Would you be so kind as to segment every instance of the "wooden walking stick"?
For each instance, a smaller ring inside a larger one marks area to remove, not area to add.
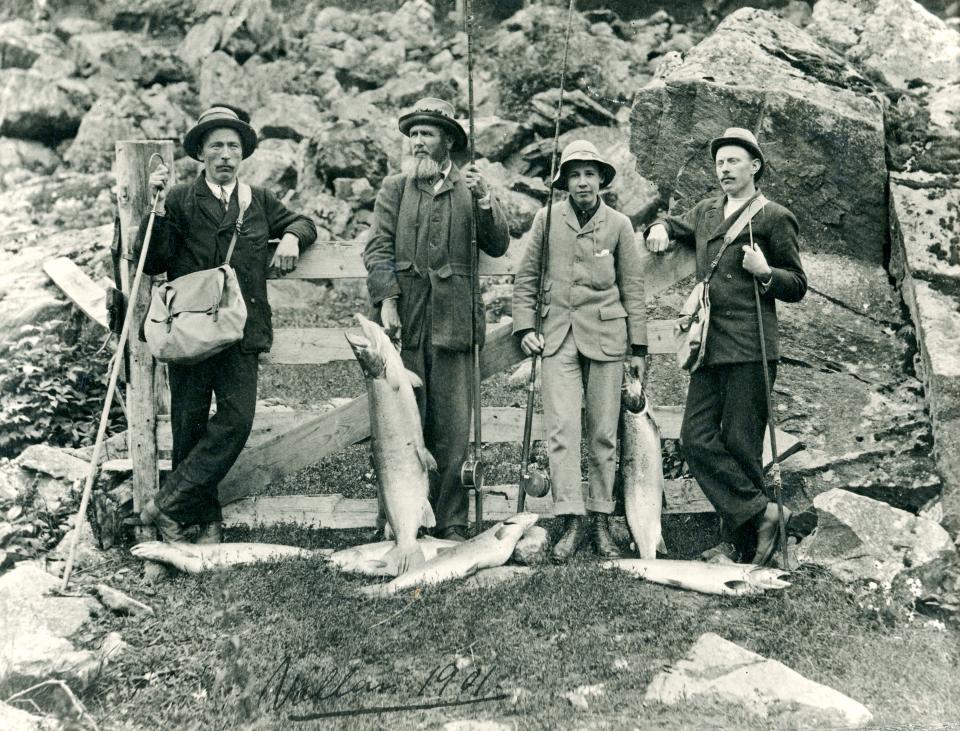
[[[767,418],[772,458],[771,475],[774,493],[778,509],[779,537],[783,564],[782,568],[786,570],[790,569],[787,545],[786,523],[784,513],[782,482],[774,421],[773,401],[766,350],[758,281],[755,275],[752,279],[756,309],[767,410]],[[751,248],[755,248],[752,231],[752,221],[748,224]]]
[[[552,207],[554,194],[554,181],[559,148],[560,125],[570,36],[575,0],[570,0],[568,8],[564,42],[564,47],[560,77],[560,85],[551,158],[548,199],[541,245],[538,286],[535,308],[535,332],[538,337],[542,335],[542,312],[544,301]],[[541,354],[534,354],[527,386],[527,400],[524,425],[517,508],[519,513],[524,511],[526,494],[540,498],[549,492],[550,484],[548,476],[530,464],[533,419],[537,368],[541,359]]]
[[[109,413],[123,359],[115,356],[112,366],[89,470],[82,495],[80,506],[74,521],[74,535],[64,570],[61,591],[67,590],[93,486],[98,470],[99,462],[109,418]],[[154,197],[134,279],[130,290],[133,294],[138,291],[156,214],[160,193],[159,189]],[[117,353],[122,353],[126,345],[133,318],[132,314],[135,304],[135,296],[129,298],[117,346]],[[162,157],[156,153],[149,158],[148,166],[154,157]]]
[[[481,322],[476,299],[479,295],[479,255],[476,223],[478,215],[477,199],[471,195],[472,208],[471,225],[471,325],[472,355],[471,370],[473,421],[473,437],[471,457],[461,465],[461,481],[465,488],[473,488],[475,504],[475,535],[479,535],[482,529],[484,468],[482,461],[481,404],[481,386],[479,328],[485,327],[485,322]],[[466,0],[463,10],[465,31],[467,39],[467,59],[469,147],[471,165],[475,163],[475,143],[473,65],[473,13],[471,0]]]

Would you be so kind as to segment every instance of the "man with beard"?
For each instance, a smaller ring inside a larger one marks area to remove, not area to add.
[[[375,203],[374,220],[364,252],[368,289],[376,316],[390,337],[401,344],[402,362],[422,379],[425,388],[417,391],[426,446],[437,461],[437,471],[430,476],[430,499],[436,520],[435,536],[463,541],[468,521],[467,495],[459,477],[468,448],[471,415],[472,307],[478,307],[477,341],[482,347],[485,321],[479,291],[473,288],[471,272],[473,258],[471,220],[476,210],[476,233],[478,246],[491,257],[503,256],[510,242],[506,218],[479,170],[471,164],[461,171],[451,160],[449,153],[467,148],[467,135],[454,117],[453,105],[440,99],[424,98],[399,119],[399,130],[410,139],[412,157],[405,162],[403,174],[386,177]]]
[[[313,221],[286,208],[269,190],[251,186],[249,200],[230,260],[238,280],[248,313],[241,341],[196,364],[169,364],[173,442],[172,468],[155,497],[141,511],[142,522],[155,525],[166,541],[186,541],[188,525],[199,525],[198,543],[219,543],[221,536],[221,511],[216,489],[239,455],[251,431],[256,404],[259,354],[270,349],[272,342],[271,312],[267,300],[266,277],[271,266],[283,275],[297,266],[300,251],[317,238]],[[237,178],[241,164],[257,147],[257,134],[233,106],[218,105],[205,111],[182,143],[188,155],[204,165],[197,179],[166,189],[169,172],[161,163],[149,178],[151,200],[158,192],[157,213],[144,267],[144,274],[166,274],[169,280],[219,266],[225,260],[240,212],[241,185]],[[271,258],[268,239],[281,240]],[[213,393],[218,407],[213,418],[209,413]],[[139,234],[142,242],[147,223],[145,217]]]
[[[691,374],[681,433],[684,455],[695,478],[723,520],[725,543],[714,551],[747,560],[754,553],[754,564],[768,564],[778,544],[778,508],[765,494],[762,459],[763,440],[768,418],[763,367],[768,369],[771,389],[778,369],[778,323],[775,301],[799,302],[808,288],[799,254],[797,218],[785,207],[761,198],[757,183],[765,169],[765,160],[754,134],[744,128],[729,128],[710,145],[722,194],[703,200],[682,216],[668,216],[654,223],[646,233],[646,247],[655,254],[670,250],[675,239],[696,247],[697,277],[702,280],[710,263],[716,260],[715,269],[709,281],[710,317],[703,364]],[[756,214],[725,249],[725,236],[744,211],[755,202]],[[758,283],[767,363],[762,360],[753,280]]]

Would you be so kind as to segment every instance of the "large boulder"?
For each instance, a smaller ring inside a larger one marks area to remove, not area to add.
[[[270,0],[198,0],[193,16],[194,24],[204,24],[204,44],[181,46],[181,50],[187,50],[191,59],[202,58],[202,49],[209,51],[220,49],[242,62],[255,54],[274,56],[283,49],[285,44],[284,33],[285,25],[281,16],[273,8]],[[207,39],[211,39],[218,35],[216,44],[211,47]]]
[[[868,709],[858,702],[833,689],[809,680],[783,664],[750,651],[713,633],[702,634],[684,659],[654,676],[646,691],[645,702],[655,702],[667,705],[684,705],[690,701],[717,702],[736,706],[765,719],[769,725],[777,727],[804,728],[824,727],[835,728],[859,728],[869,724],[873,716]]]
[[[23,179],[37,174],[44,175],[52,173],[60,163],[60,159],[53,150],[39,142],[9,138],[0,137],[0,187],[9,187]]]
[[[907,89],[911,80],[920,79],[924,81],[956,79],[960,74],[960,34],[914,0],[819,0],[813,6],[813,17],[807,31],[839,50],[864,69],[874,73],[888,85],[902,89]]]
[[[0,24],[0,68],[12,68],[29,69],[38,64],[44,66],[66,55],[66,48],[62,41],[52,34],[46,33],[37,33],[32,24],[26,21],[18,19]],[[68,62],[63,68],[65,76],[69,75],[71,66]]]
[[[182,139],[192,122],[185,112],[171,99],[168,93],[155,88],[117,95],[111,94],[101,97],[84,116],[77,134],[64,155],[64,160],[74,171],[95,172],[111,169],[116,156],[115,144],[117,140],[142,139]]]
[[[185,63],[174,51],[121,31],[101,31],[76,35],[70,38],[69,45],[74,55],[74,60],[81,75],[88,76],[99,73],[118,81],[130,80],[146,87],[155,83],[174,83],[189,78],[189,71]]]
[[[383,137],[374,126],[367,124],[358,125],[348,121],[328,121],[313,135],[302,149],[303,161],[300,166],[301,174],[300,186],[301,190],[318,184],[332,191],[333,181],[338,178],[367,178],[374,187],[378,188],[388,169],[388,154],[383,145]]]
[[[321,109],[316,98],[312,95],[298,94],[274,93],[267,98],[265,104],[253,113],[250,123],[257,132],[260,139],[288,139],[297,142],[310,135],[320,125]]]
[[[502,162],[515,153],[531,135],[531,131],[522,124],[495,116],[488,116],[475,119],[475,142],[476,154],[480,157],[484,157],[494,162]]]
[[[75,79],[61,79],[54,81],[32,70],[7,69],[0,72],[0,135],[42,141],[49,144],[58,142],[76,134],[83,116],[93,103],[93,97],[89,89],[82,81]]]
[[[767,196],[791,208],[799,220],[805,248],[843,254],[877,263],[882,263],[886,230],[884,136],[883,112],[868,83],[841,58],[792,24],[768,12],[746,8],[729,15],[714,32],[686,55],[684,62],[637,94],[631,117],[631,147],[642,173],[657,184],[663,201],[679,200],[683,211],[717,190],[713,163],[709,153],[709,141],[731,126],[753,128],[768,159],[762,183]]]
[[[215,103],[228,103],[248,110],[259,107],[263,102],[268,92],[253,75],[249,74],[233,57],[222,51],[216,51],[203,59],[199,72],[199,99],[202,107],[206,108]]]
[[[818,495],[813,501],[818,517],[816,530],[800,544],[798,557],[801,562],[824,567],[843,581],[873,580],[879,583],[889,583],[906,567],[919,567],[935,559],[941,551],[954,551],[951,538],[941,526],[931,520],[921,518],[878,501],[840,489],[834,489]]]
[[[243,163],[242,172],[243,180],[249,184],[267,188],[281,198],[289,191],[296,189],[298,176],[297,166],[298,152],[298,145],[289,139],[267,139],[261,141],[253,155]]]
[[[58,731],[63,728],[60,721],[52,717],[35,715],[6,703],[0,702],[0,727],[10,731]]]

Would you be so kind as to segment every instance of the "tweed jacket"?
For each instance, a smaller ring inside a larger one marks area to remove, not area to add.
[[[552,210],[544,298],[542,310],[545,345],[543,355],[549,357],[559,349],[571,329],[578,349],[585,357],[600,361],[620,360],[628,353],[628,345],[647,345],[643,275],[639,249],[630,219],[609,207],[601,200],[595,215],[581,228],[570,201],[554,205]],[[542,208],[535,216],[521,263],[515,277],[513,300],[514,333],[518,334],[535,327],[535,310],[546,213]]]
[[[432,186],[402,174],[386,177],[375,202],[374,219],[364,253],[368,290],[377,318],[382,300],[397,295],[403,348],[419,348],[427,334],[432,346],[462,351],[471,349],[472,302],[478,309],[480,323],[485,323],[483,306],[478,289],[471,294],[471,239],[472,195],[455,164],[436,193]],[[491,196],[491,208],[477,207],[477,240],[481,250],[493,257],[503,256],[510,242],[507,219],[495,197]],[[478,328],[478,344],[483,345],[485,325]],[[429,322],[430,333],[424,332]]]
[[[706,346],[705,365],[762,361],[752,277],[743,267],[743,245],[750,243],[750,226],[745,228],[723,254],[709,284],[711,314]],[[768,360],[777,360],[779,356],[778,320],[775,301],[798,302],[806,295],[807,283],[799,253],[797,220],[788,209],[771,201],[752,219],[753,240],[763,253],[772,271],[772,279],[760,296],[764,337]],[[672,238],[696,248],[697,275],[701,280],[722,244],[724,235],[738,217],[746,204],[725,219],[723,213],[726,196],[720,195],[700,202],[683,216],[668,216],[657,222],[665,224]]]
[[[143,272],[153,275],[166,273],[170,281],[184,275],[218,266],[224,262],[239,212],[238,185],[234,189],[226,212],[208,186],[202,171],[195,181],[172,186],[166,198],[165,215],[156,217]],[[248,313],[240,346],[243,352],[267,352],[272,344],[272,314],[267,298],[267,273],[272,254],[268,241],[290,232],[297,236],[301,251],[316,240],[316,229],[311,219],[288,210],[269,190],[251,186],[251,197],[230,263],[236,272]],[[148,216],[140,226],[140,242],[143,238]]]

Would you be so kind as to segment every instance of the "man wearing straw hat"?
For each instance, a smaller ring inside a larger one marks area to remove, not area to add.
[[[710,279],[709,294],[711,303],[704,364],[691,374],[681,434],[684,455],[695,478],[723,520],[726,555],[768,564],[777,546],[778,508],[764,492],[762,452],[768,413],[753,280],[758,281],[765,349],[771,388],[778,368],[778,324],[775,301],[796,302],[803,298],[807,285],[799,254],[797,221],[791,212],[777,203],[760,201],[763,205],[722,254]],[[761,195],[756,183],[764,173],[765,159],[754,134],[744,128],[729,128],[709,145],[722,194],[701,201],[683,216],[667,216],[647,229],[646,247],[655,254],[669,250],[676,240],[696,246],[698,278],[703,278],[708,264],[719,254],[725,236],[743,212]]]
[[[184,541],[188,525],[199,525],[198,543],[220,542],[221,516],[216,487],[232,466],[250,434],[257,396],[258,354],[269,350],[272,343],[271,311],[268,304],[266,281],[270,266],[284,274],[296,267],[300,252],[317,238],[313,221],[288,209],[268,190],[251,186],[251,195],[230,261],[238,279],[248,313],[241,342],[205,360],[191,365],[169,364],[173,442],[172,469],[155,497],[140,513],[144,523],[155,525],[166,541]],[[167,274],[169,280],[223,264],[239,214],[238,173],[242,162],[256,150],[258,135],[235,108],[220,104],[205,111],[183,141],[186,154],[204,165],[196,180],[165,189],[169,171],[161,164],[149,177],[151,198],[159,192],[157,213],[144,267],[145,274]],[[281,239],[271,259],[268,240]],[[216,394],[217,414],[209,416],[212,394]],[[147,222],[141,228],[141,241]]]
[[[436,536],[463,541],[468,519],[467,496],[459,476],[470,436],[471,392],[472,306],[479,307],[478,343],[482,345],[484,336],[482,303],[471,282],[472,248],[471,218],[476,207],[477,244],[488,256],[501,257],[510,245],[506,216],[475,165],[461,169],[451,161],[450,153],[466,149],[468,136],[455,118],[453,105],[443,100],[425,97],[399,119],[399,130],[410,139],[411,157],[406,160],[403,173],[385,178],[375,203],[374,219],[364,253],[368,290],[375,312],[388,334],[401,345],[403,363],[423,380],[425,388],[417,391],[426,445],[439,465],[430,478],[430,500],[436,517]]]
[[[515,277],[513,304],[514,330],[526,355],[542,354],[542,390],[555,514],[564,518],[563,533],[553,548],[552,559],[560,564],[567,561],[577,552],[586,537],[585,512],[592,514],[591,533],[598,554],[607,559],[621,556],[609,531],[608,516],[613,512],[617,431],[625,358],[637,379],[645,377],[647,348],[644,289],[640,255],[630,219],[605,205],[598,192],[612,181],[617,171],[589,141],[576,140],[565,147],[553,187],[569,191],[568,201],[553,208],[548,241],[548,263],[544,285],[542,336],[535,333],[535,313],[545,222],[545,208],[536,213],[522,261]],[[581,495],[580,451],[581,439],[581,408],[586,408],[589,489],[585,507]]]

